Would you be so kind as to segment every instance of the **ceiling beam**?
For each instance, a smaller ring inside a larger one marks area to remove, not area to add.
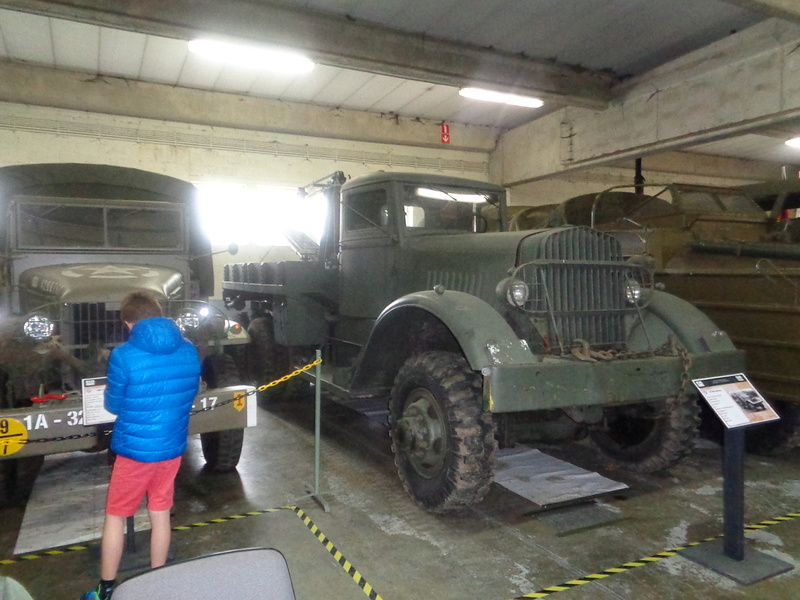
[[[745,9],[750,10],[790,21],[800,22],[800,4],[795,0],[724,0],[727,2],[741,7]]]
[[[611,88],[618,80],[609,74],[456,42],[403,32],[352,20],[346,17],[286,7],[262,1],[230,0],[140,0],[121,2],[101,0],[0,0],[0,7],[150,34],[187,40],[200,36],[213,36],[222,39],[256,42],[301,50],[321,64],[458,87],[472,86],[537,96],[552,104],[605,110],[611,97]]]
[[[503,166],[501,180],[508,186],[575,169],[602,166],[620,160],[628,160],[669,151],[691,151],[692,146],[771,129],[792,127],[800,121],[800,84],[796,75],[800,70],[800,25],[777,19],[770,19],[675,60],[625,84],[615,105],[602,112],[565,108],[503,134],[492,161]]]

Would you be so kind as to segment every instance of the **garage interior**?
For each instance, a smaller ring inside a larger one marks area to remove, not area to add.
[[[790,0],[589,0],[495,1],[415,0],[399,3],[352,0],[200,1],[0,0],[0,166],[72,162],[135,167],[207,186],[296,189],[337,170],[353,178],[380,170],[445,174],[504,185],[512,207],[549,205],[645,177],[645,182],[735,186],[799,177],[800,151],[783,142],[800,135],[800,7]],[[259,402],[257,427],[246,429],[242,458],[236,472],[215,475],[204,471],[199,440],[192,439],[177,481],[172,551],[176,560],[233,549],[263,546],[278,548],[287,559],[297,598],[496,599],[562,597],[566,599],[797,598],[799,570],[797,449],[777,456],[745,457],[746,547],[794,567],[789,571],[745,586],[677,553],[677,549],[718,542],[723,530],[722,447],[713,439],[702,439],[695,453],[663,475],[605,471],[588,444],[535,447],[548,455],[621,484],[615,490],[587,494],[583,501],[537,503],[495,483],[484,502],[460,515],[433,515],[414,504],[398,480],[385,424],[322,399],[323,422],[317,447],[313,402]],[[51,458],[0,509],[0,574],[20,581],[35,600],[77,598],[97,580],[104,491],[109,471],[104,456],[79,454]],[[316,63],[311,73],[290,76],[211,62],[189,52],[187,42],[202,37],[299,51]],[[297,258],[286,245],[265,244],[256,233],[269,225],[234,207],[232,217],[254,237],[213,240],[218,300],[228,242],[240,243],[235,262]],[[540,98],[541,108],[520,108],[459,97],[466,86]],[[122,579],[143,570],[148,536],[145,520],[123,562]],[[41,499],[45,512],[35,517],[29,507]],[[84,529],[74,534],[66,523],[80,520]]]

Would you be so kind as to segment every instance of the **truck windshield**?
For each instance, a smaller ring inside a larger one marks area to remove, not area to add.
[[[499,206],[500,200],[483,191],[455,188],[435,188],[408,186],[404,196],[403,207],[406,230],[410,232],[444,231],[480,233],[490,231],[500,231],[501,227]]]
[[[181,250],[185,248],[183,220],[180,210],[167,206],[159,206],[154,203],[118,207],[77,203],[60,198],[45,199],[17,197],[15,201],[16,239],[18,248],[33,249],[77,249],[84,248],[172,250]]]
[[[680,191],[680,198],[681,208],[687,212],[725,212],[748,213],[758,216],[764,216],[764,211],[750,198],[743,194],[724,191]]]

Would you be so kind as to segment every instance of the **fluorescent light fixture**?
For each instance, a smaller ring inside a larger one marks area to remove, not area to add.
[[[543,101],[534,97],[505,93],[477,88],[461,88],[459,93],[462,97],[479,100],[501,103],[530,108],[538,108],[543,106]]]
[[[795,148],[800,148],[800,137],[795,137],[797,138],[793,138],[786,141],[785,142],[786,145]]]
[[[245,67],[283,73],[300,74],[310,72],[315,64],[309,59],[301,55],[286,51],[203,39],[188,41],[189,51],[205,58],[219,62]]]

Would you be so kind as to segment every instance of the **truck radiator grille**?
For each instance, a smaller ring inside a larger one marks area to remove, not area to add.
[[[646,268],[624,263],[618,243],[614,238],[592,230],[577,227],[564,229],[548,235],[535,247],[534,260],[520,266],[514,276],[528,284],[529,297],[521,308],[532,315],[540,332],[544,333],[552,351],[565,353],[580,339],[593,347],[608,349],[625,347],[625,314],[637,309],[626,302],[626,280],[634,279],[642,283],[643,287],[652,286],[652,276]]]
[[[120,313],[118,309],[109,309],[105,303],[80,303],[65,305],[62,310],[60,333],[64,344],[71,349],[72,354],[81,359],[88,359],[92,358],[91,354],[99,348],[105,348],[115,346],[124,342],[127,334],[125,325],[120,319]]]

